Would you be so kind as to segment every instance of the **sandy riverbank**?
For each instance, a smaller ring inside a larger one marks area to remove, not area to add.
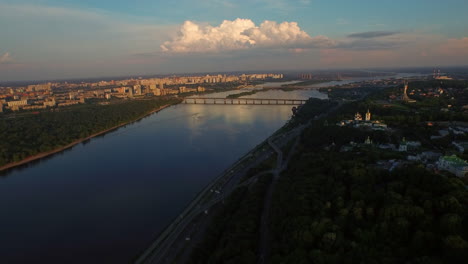
[[[35,155],[31,156],[20,161],[16,162],[9,163],[0,167],[0,171],[8,170],[9,169],[26,164],[33,161],[38,160],[65,150],[71,148],[76,145],[85,141],[101,135],[105,134],[121,127],[132,123],[137,121],[152,114],[160,111],[172,105],[168,104],[160,107],[151,111],[136,119],[131,121],[120,124],[105,130],[99,132],[82,139],[77,140],[65,146],[46,152],[39,153]]]

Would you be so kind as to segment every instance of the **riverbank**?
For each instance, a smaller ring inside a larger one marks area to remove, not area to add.
[[[297,116],[292,118],[268,137],[245,154],[239,159],[228,167],[197,194],[191,202],[185,208],[155,239],[142,254],[137,257],[134,263],[138,264],[153,263],[173,263],[166,259],[173,260],[178,258],[185,259],[189,257],[187,252],[193,250],[193,243],[187,245],[185,238],[199,242],[202,240],[204,229],[199,227],[207,226],[212,216],[207,216],[209,211],[221,201],[226,199],[239,187],[249,185],[258,179],[254,177],[241,181],[249,171],[258,167],[278,151],[283,152],[276,148],[272,147],[272,141],[276,140],[279,147],[283,147],[290,141],[298,136],[302,130],[306,128],[309,124],[300,124],[312,116],[317,116],[318,112],[324,109],[333,109],[329,102],[318,100],[315,104],[311,103],[302,110],[307,114],[307,118]],[[276,156],[276,161],[282,160],[283,154]],[[254,175],[263,175],[265,171]],[[323,101],[323,105],[317,104]],[[317,111],[317,113],[311,113],[311,111]],[[323,113],[316,118],[322,117]],[[288,157],[292,156],[290,151]],[[182,251],[186,252],[181,255]]]
[[[131,121],[122,123],[105,130],[98,132],[87,137],[76,140],[67,145],[50,151],[39,153],[35,155],[31,156],[20,161],[16,162],[9,163],[0,167],[0,172],[1,172],[35,161],[55,154],[71,148],[76,145],[83,142],[91,139],[98,136],[103,135],[119,128],[126,125],[133,123],[142,119],[150,115],[160,111],[174,104],[167,104],[153,110]]]

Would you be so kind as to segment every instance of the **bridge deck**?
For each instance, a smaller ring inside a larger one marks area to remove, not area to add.
[[[263,98],[217,98],[201,97],[196,98],[185,98],[183,102],[186,104],[208,104],[231,105],[300,105],[305,104],[307,100],[303,99],[283,99],[269,98],[271,99]]]

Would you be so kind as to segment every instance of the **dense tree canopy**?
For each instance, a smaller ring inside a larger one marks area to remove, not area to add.
[[[455,121],[467,120],[462,112],[440,112],[440,105],[447,103],[442,100],[426,101],[416,105],[394,104],[391,108],[376,102],[382,98],[386,90],[376,92],[366,99],[344,104],[341,108],[324,119],[312,121],[309,127],[302,133],[300,143],[286,171],[282,173],[275,188],[269,221],[271,254],[268,259],[273,263],[464,263],[468,257],[468,193],[462,180],[456,177],[436,174],[415,163],[407,163],[400,168],[389,171],[376,166],[378,161],[396,159],[406,159],[406,155],[399,152],[381,150],[371,145],[361,145],[369,135],[376,143],[399,143],[404,136],[421,140],[424,147],[430,138],[440,128],[421,125],[426,120]],[[263,209],[260,202],[243,204],[246,197],[259,197],[252,193],[261,189],[250,189],[248,193],[237,192],[231,199],[236,199],[238,208],[249,206],[242,214],[236,216],[225,207],[221,208],[206,239],[195,251],[192,263],[255,263],[259,242],[258,225],[250,222],[252,228],[228,222],[255,221]],[[375,119],[383,120],[394,128],[392,132],[382,131],[362,130],[350,127],[338,127],[333,124],[339,120],[352,118],[356,111],[365,112],[370,107]],[[304,124],[326,108],[333,106],[333,102],[310,100],[284,129],[300,124]],[[357,150],[350,152],[340,152],[340,147],[351,141],[361,143]],[[429,145],[443,147],[443,142],[432,141]]]
[[[354,160],[339,152],[319,152],[303,149],[280,181],[276,188],[271,227],[274,235],[272,263],[457,263],[468,256],[468,229],[466,224],[468,219],[468,195],[463,184],[459,179],[436,175],[420,167],[411,167],[390,172],[374,169],[363,160]]]
[[[7,164],[11,162],[16,162],[36,154],[53,150],[67,145],[74,141],[113,127],[123,123],[129,122],[141,117],[155,109],[166,104],[174,103],[175,99],[149,99],[145,100],[140,100],[124,101],[107,105],[91,104],[82,105],[58,109],[61,111],[49,112],[42,112],[36,115],[32,114],[19,116],[15,117],[7,116],[0,119],[0,166]]]

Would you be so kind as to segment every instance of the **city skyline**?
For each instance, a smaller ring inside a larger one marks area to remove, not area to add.
[[[46,0],[39,1],[15,0],[0,0],[0,23],[8,26],[0,28],[0,81],[77,78],[126,75],[142,75],[192,72],[319,69],[422,66],[431,67],[468,65],[468,18],[462,13],[468,6],[465,1],[453,0],[443,3],[436,1],[381,1],[377,3],[368,0],[362,1],[358,4],[347,1],[309,1],[305,0],[289,1],[274,0],[240,1],[216,0],[166,2],[142,0],[132,4],[125,1],[69,1]]]

